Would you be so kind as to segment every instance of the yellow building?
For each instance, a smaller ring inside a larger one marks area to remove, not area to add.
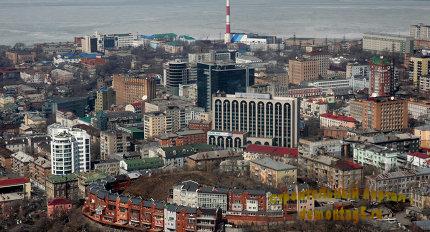
[[[427,77],[429,73],[429,68],[430,56],[421,56],[423,55],[419,56],[411,57],[410,60],[409,65],[410,77],[413,81],[414,85],[418,87],[419,85],[420,79],[423,77]]]
[[[115,91],[111,88],[103,87],[97,91],[97,94],[95,104],[95,111],[98,112],[106,110],[109,110],[110,107],[116,103]]]
[[[271,186],[278,187],[297,182],[297,167],[280,162],[279,162],[267,157],[266,158],[258,159],[250,161],[250,177],[258,180],[258,181]]]
[[[430,126],[428,125],[423,126],[414,128],[414,135],[420,137],[420,147],[429,148],[430,150]]]
[[[145,113],[143,118],[144,124],[144,137],[145,139],[154,137],[167,132],[171,132],[172,131],[167,131],[168,126],[167,123],[167,118],[165,114],[160,112],[153,112],[149,113]]]

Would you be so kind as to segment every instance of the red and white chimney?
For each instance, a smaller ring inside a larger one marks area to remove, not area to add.
[[[226,0],[226,26],[225,39],[225,43],[227,44],[231,42],[231,38],[230,21],[230,0]]]

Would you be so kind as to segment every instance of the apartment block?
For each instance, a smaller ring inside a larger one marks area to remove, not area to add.
[[[316,180],[321,184],[329,188],[334,189],[345,189],[360,188],[363,180],[363,166],[359,164],[349,160],[345,160],[335,157],[327,155],[322,155],[314,156],[306,154],[299,156],[299,163],[301,168],[304,172],[306,177]]]
[[[289,83],[298,85],[302,83],[302,82],[316,80],[318,77],[320,73],[320,62],[317,60],[296,59],[298,60],[289,60],[289,66],[288,75]]]
[[[116,104],[125,106],[134,102],[135,101],[139,101],[143,99],[151,99],[155,98],[156,94],[156,82],[154,78],[148,77],[139,77],[120,75],[114,75],[113,82],[112,86],[116,93]]]
[[[121,131],[115,130],[111,130],[107,131],[101,131],[100,134],[100,157],[103,161],[107,159],[112,155],[116,153],[121,153],[129,151],[130,143],[130,136],[127,134]]]
[[[250,178],[256,179],[258,181],[262,183],[276,187],[286,186],[286,185],[297,182],[297,167],[280,162],[267,157],[259,159],[250,160]]]
[[[398,159],[402,156],[400,152],[396,150],[387,148],[388,147],[383,147],[378,145],[368,144],[355,144],[353,151],[353,157],[355,162],[365,165],[371,165],[380,169],[387,172],[388,171],[397,169],[399,167],[399,163]]]
[[[421,119],[425,119],[429,117],[430,113],[430,101],[420,100],[409,100],[408,103],[408,111],[409,117],[417,120]]]
[[[371,129],[379,131],[397,131],[402,130],[408,128],[408,116],[407,101],[399,99],[391,98],[370,98],[366,100],[354,100],[350,101],[350,113],[353,118],[361,122],[363,129]]]
[[[375,52],[392,52],[401,53],[412,54],[414,50],[414,41],[413,37],[407,36],[389,34],[373,33],[367,33],[363,35],[363,50]]]
[[[425,55],[419,54],[411,57],[410,56],[409,63],[409,77],[413,82],[415,87],[419,88],[421,87],[425,87],[427,86],[425,85],[429,83],[425,83],[430,73],[430,55]],[[422,84],[420,83],[423,82]]]

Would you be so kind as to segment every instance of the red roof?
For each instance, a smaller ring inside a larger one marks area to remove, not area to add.
[[[412,152],[408,154],[411,156],[414,156],[422,159],[426,159],[430,158],[430,156],[424,153],[416,152]]]
[[[251,144],[247,146],[246,151],[247,152],[265,154],[267,154],[279,156],[286,156],[297,157],[298,155],[298,148],[277,147],[272,146],[268,146],[253,144]]]
[[[337,160],[336,167],[338,168],[345,171],[350,170],[362,169],[363,167],[363,166],[359,164],[349,160],[339,160],[338,162]]]
[[[326,113],[319,116],[322,117],[333,119],[336,120],[350,122],[354,122],[355,124],[356,120],[353,117],[343,116],[334,115],[329,113]]]
[[[14,185],[18,185],[28,183],[31,181],[27,178],[21,177],[23,178],[13,178],[0,180],[0,187],[5,187]]]
[[[48,202],[48,205],[57,205],[72,204],[72,202],[70,200],[62,198],[55,198],[57,199],[53,199]]]

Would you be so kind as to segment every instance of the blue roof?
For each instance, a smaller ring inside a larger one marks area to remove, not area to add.
[[[240,42],[242,39],[244,35],[245,34],[233,34],[231,38],[231,42],[235,43],[236,42]]]

